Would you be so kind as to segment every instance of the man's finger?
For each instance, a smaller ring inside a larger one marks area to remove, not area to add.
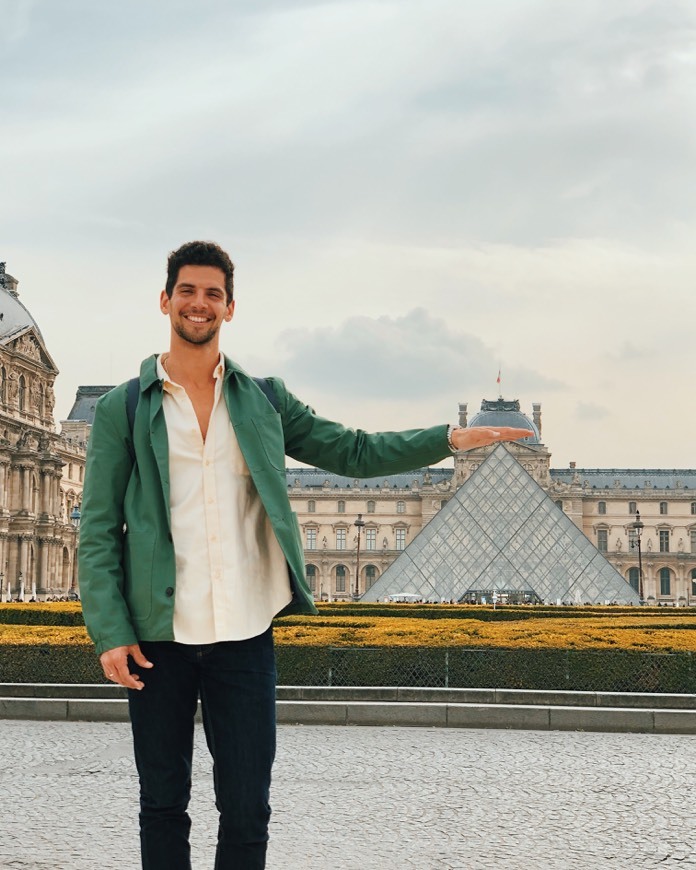
[[[135,645],[130,648],[130,654],[133,659],[137,665],[144,667],[150,668],[154,666],[146,657],[142,652],[139,645]]]

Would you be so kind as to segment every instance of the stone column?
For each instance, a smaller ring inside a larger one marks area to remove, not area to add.
[[[21,466],[22,480],[22,501],[21,510],[28,512],[31,512],[31,470],[29,466],[25,465]]]

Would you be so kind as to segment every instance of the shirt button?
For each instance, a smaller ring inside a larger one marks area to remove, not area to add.
[[[168,597],[172,597],[174,593],[174,591],[173,587],[167,587],[165,591],[166,596]]]

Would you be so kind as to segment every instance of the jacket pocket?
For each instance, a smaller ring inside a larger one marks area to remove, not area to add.
[[[152,606],[153,564],[154,559],[155,537],[147,533],[129,532],[125,538],[124,554],[125,598],[132,618],[136,621],[146,620],[151,616]]]
[[[285,459],[284,436],[280,414],[272,412],[261,416],[252,418],[253,425],[256,432],[257,439],[268,462],[276,470],[285,472]]]

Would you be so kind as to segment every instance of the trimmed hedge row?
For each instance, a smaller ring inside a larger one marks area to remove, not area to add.
[[[556,618],[581,619],[618,616],[628,614],[640,614],[643,618],[662,617],[669,613],[678,614],[680,620],[693,620],[696,629],[696,608],[669,609],[656,607],[620,607],[616,606],[574,607],[505,605],[496,608],[486,605],[440,605],[347,603],[323,603],[318,605],[321,616],[358,617],[402,617],[432,620],[447,619],[470,619],[482,621],[518,621],[530,619]],[[79,603],[5,603],[0,605],[0,624],[71,626],[85,625]],[[281,625],[285,618],[276,621]],[[294,615],[287,620],[299,618]]]
[[[494,688],[620,692],[696,693],[696,662],[692,653],[652,654],[609,651],[379,648],[363,649],[318,647],[278,646],[276,650],[279,685],[355,686],[400,686]],[[61,646],[5,646],[0,661],[0,682],[107,683],[92,646],[87,643]]]

